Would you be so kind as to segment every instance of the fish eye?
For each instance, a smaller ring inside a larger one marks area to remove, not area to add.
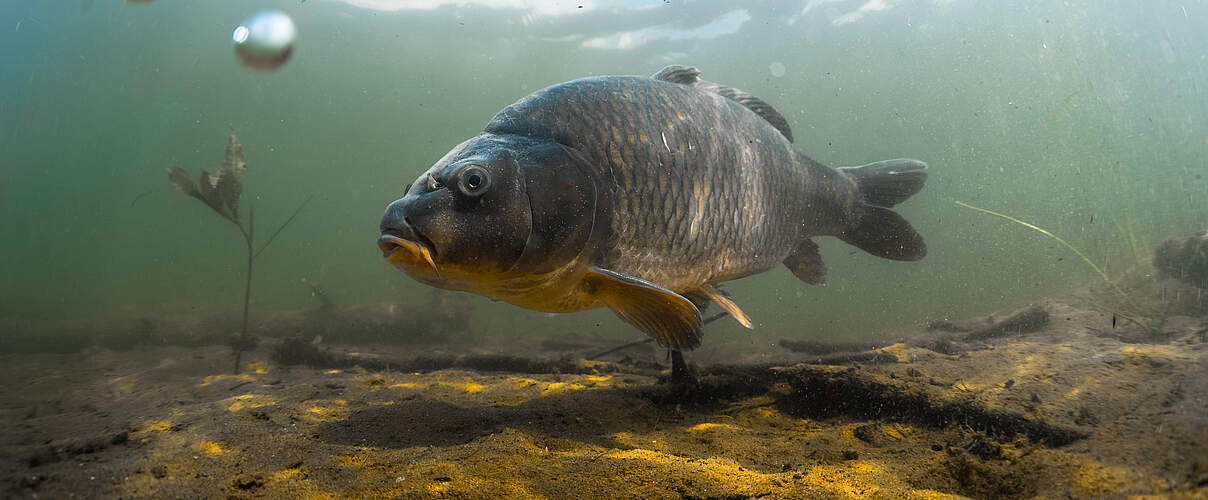
[[[486,192],[490,184],[490,177],[486,170],[478,165],[470,165],[460,170],[458,188],[464,195],[474,197],[480,196]]]

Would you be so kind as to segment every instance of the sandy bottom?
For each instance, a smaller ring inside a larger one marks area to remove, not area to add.
[[[272,339],[244,357],[244,374],[231,376],[231,350],[222,346],[137,348],[123,353],[97,348],[73,355],[6,355],[0,358],[0,496],[38,498],[99,497],[150,498],[309,498],[380,497],[553,498],[1049,497],[1148,494],[1208,498],[1208,321],[1180,316],[1167,321],[1172,335],[1159,344],[1127,343],[1108,336],[1110,317],[1057,302],[1045,302],[1051,320],[1042,330],[933,350],[910,343],[895,344],[847,361],[830,357],[821,365],[798,353],[772,366],[700,368],[700,387],[670,390],[658,368],[623,361],[574,361],[583,373],[507,373],[448,369],[426,372],[285,366],[271,361]],[[358,346],[361,358],[406,357],[406,346]],[[559,353],[528,351],[536,357]]]

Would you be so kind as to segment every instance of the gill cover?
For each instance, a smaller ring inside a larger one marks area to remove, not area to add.
[[[576,259],[587,247],[591,238],[596,216],[597,191],[590,166],[584,155],[576,150],[553,141],[540,141],[517,152],[517,159],[529,205],[531,217],[530,231],[523,252],[511,271],[527,274],[541,274],[550,272]]]

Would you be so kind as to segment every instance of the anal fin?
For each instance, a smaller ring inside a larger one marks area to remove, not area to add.
[[[701,318],[698,308],[685,297],[650,282],[604,269],[593,267],[587,271],[583,279],[585,290],[609,307],[618,317],[651,336],[662,346],[678,350],[689,350],[698,347],[701,342]]]
[[[783,262],[797,278],[809,284],[821,284],[825,283],[826,268],[820,256],[819,248],[816,243],[808,239],[804,239]]]
[[[743,326],[749,329],[753,329],[753,326],[749,318],[729,296],[713,285],[705,285],[700,289],[711,300]]]

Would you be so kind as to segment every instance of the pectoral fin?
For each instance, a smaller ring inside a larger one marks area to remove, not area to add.
[[[701,342],[701,320],[699,311],[687,298],[647,281],[607,270],[592,267],[582,279],[586,292],[595,296],[623,320],[653,337],[660,345],[679,350],[688,350],[698,347]]]
[[[715,286],[711,285],[705,285],[701,290],[715,303],[743,326],[749,329],[754,329],[750,320],[740,308],[731,300],[727,294]]]

